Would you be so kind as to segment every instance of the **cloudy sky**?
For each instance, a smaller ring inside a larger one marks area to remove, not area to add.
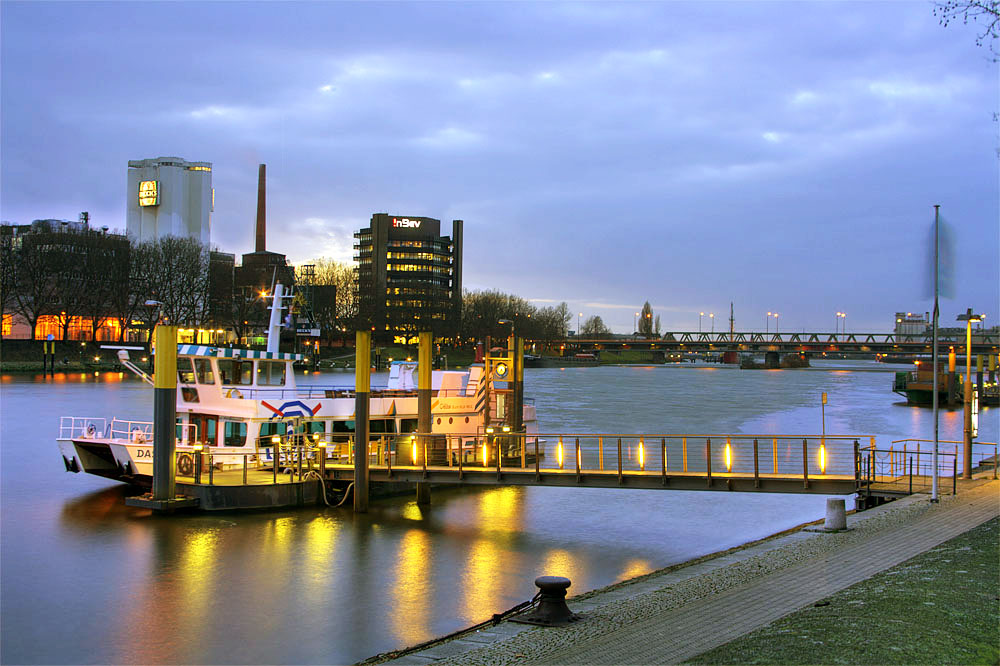
[[[268,247],[299,263],[322,256],[351,261],[353,234],[376,212],[465,220],[465,287],[509,291],[540,303],[567,301],[574,312],[601,315],[615,332],[632,331],[634,313],[647,299],[669,330],[697,330],[700,311],[716,313],[721,328],[734,301],[737,330],[764,329],[767,310],[780,313],[780,330],[834,330],[837,311],[848,312],[848,330],[887,331],[896,310],[929,311],[924,265],[935,203],[954,228],[958,264],[954,299],[941,301],[943,322],[970,306],[1000,320],[999,67],[975,41],[977,25],[940,27],[929,2],[355,3],[177,2],[159,3],[5,2],[2,13],[2,220],[21,224],[37,218],[73,218],[86,209],[96,224],[125,228],[127,160],[170,155],[214,164],[213,244],[235,254],[252,251],[257,163],[268,164]]]

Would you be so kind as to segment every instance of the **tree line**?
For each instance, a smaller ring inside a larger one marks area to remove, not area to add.
[[[267,298],[254,287],[234,285],[232,272],[227,276],[213,267],[209,249],[196,240],[169,236],[146,242],[135,242],[123,236],[80,227],[56,229],[47,221],[37,221],[30,232],[15,236],[7,226],[0,237],[0,303],[4,313],[19,315],[30,326],[32,339],[42,316],[55,316],[62,328],[63,339],[68,339],[71,320],[87,320],[92,340],[108,320],[116,320],[120,342],[130,328],[144,330],[147,341],[159,316],[182,327],[228,328],[241,340],[267,324]],[[452,327],[453,342],[460,345],[487,337],[504,338],[511,334],[545,343],[567,338],[572,315],[566,302],[540,307],[521,297],[496,290],[464,291],[461,317]],[[324,341],[351,341],[360,323],[355,266],[323,258],[313,261],[307,274],[301,265],[296,273],[298,295],[292,304],[296,314],[307,314],[319,325]],[[335,287],[336,297],[321,306],[307,303],[303,296],[310,287]],[[584,323],[577,335],[598,338],[612,335],[599,316],[593,316]],[[659,334],[659,317],[653,318],[647,301],[639,325],[639,334]]]
[[[81,319],[88,322],[92,339],[107,321],[118,321],[119,341],[124,340],[125,331],[138,322],[150,332],[161,312],[172,324],[196,326],[210,322],[209,263],[209,250],[196,240],[171,237],[140,243],[130,242],[126,237],[84,228],[52,229],[40,220],[29,234],[16,235],[4,233],[0,247],[0,303],[4,312],[19,315],[30,326],[32,339],[42,316],[55,316],[62,328],[63,339],[67,339],[71,321]],[[157,301],[161,304],[152,308],[145,305],[147,301]]]

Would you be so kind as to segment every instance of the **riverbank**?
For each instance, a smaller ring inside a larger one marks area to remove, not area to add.
[[[961,487],[958,495],[942,497],[940,504],[932,505],[924,495],[915,495],[848,517],[848,531],[831,535],[798,529],[715,556],[677,566],[569,599],[569,607],[587,619],[568,627],[553,629],[506,623],[472,632],[418,650],[381,655],[363,663],[417,664],[435,662],[454,664],[592,663],[669,663],[691,658],[804,606],[819,601],[832,593],[937,545],[920,541],[925,533],[946,539],[963,532],[960,519],[970,504],[984,505],[991,518],[997,514],[998,483],[979,479]],[[861,563],[837,569],[842,578],[831,577],[826,570],[853,559]],[[767,589],[764,598],[751,598],[757,589]],[[777,600],[784,593],[783,604],[792,604],[787,610]],[[873,565],[885,565],[866,574]]]

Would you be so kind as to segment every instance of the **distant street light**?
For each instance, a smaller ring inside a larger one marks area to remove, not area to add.
[[[778,313],[774,313],[773,315],[775,319],[776,333],[777,335],[779,331],[778,324],[778,319],[779,315]]]
[[[700,311],[699,316],[699,333],[703,332],[702,331],[702,317],[703,317],[705,313]]]
[[[772,314],[769,310],[767,313],[766,320],[766,334],[769,333],[769,322]]]
[[[578,314],[578,319],[577,336],[580,336],[581,331],[580,326],[580,319],[582,316],[582,312]]]
[[[712,325],[712,333],[714,333],[714,313],[711,313],[709,314]]]

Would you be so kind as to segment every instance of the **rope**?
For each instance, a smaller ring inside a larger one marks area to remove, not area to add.
[[[314,470],[310,470],[302,477],[305,479],[315,479],[320,483],[321,495],[324,502],[327,507],[335,508],[342,506],[350,495],[350,493],[354,485],[353,481],[348,485],[344,492],[344,496],[338,504],[331,504],[327,498],[325,482],[318,472]]]

